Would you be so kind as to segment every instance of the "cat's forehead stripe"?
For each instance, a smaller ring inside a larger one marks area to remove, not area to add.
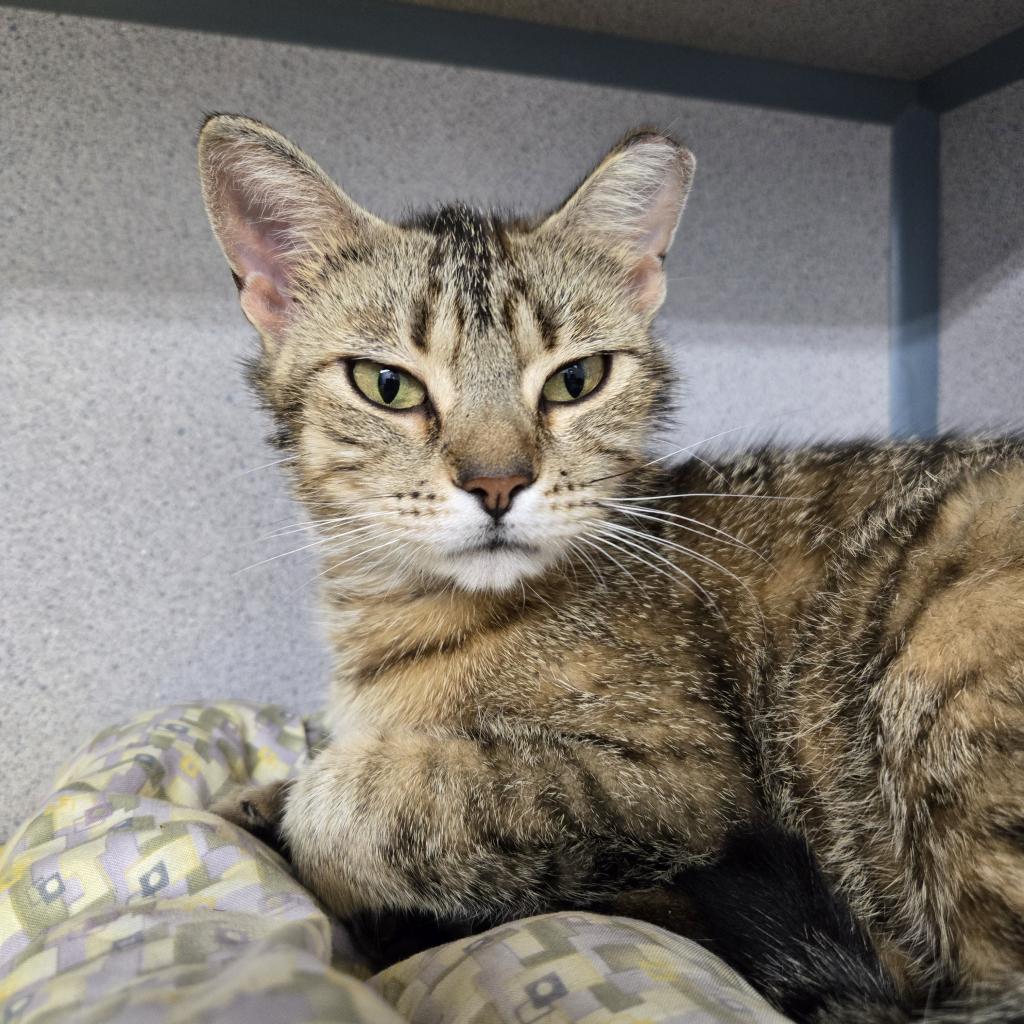
[[[541,300],[536,300],[534,304],[534,313],[543,346],[548,352],[556,347],[558,338],[559,320],[554,310]]]
[[[442,295],[446,296],[455,319],[456,336],[449,356],[458,359],[463,352],[463,335],[481,334],[499,326],[508,334],[517,351],[522,340],[516,328],[515,311],[520,302],[525,302],[524,313],[529,319],[543,349],[549,352],[557,347],[562,318],[550,303],[535,295],[510,251],[504,225],[496,215],[478,212],[462,203],[442,207],[417,221],[419,226],[434,237],[428,258],[428,287],[424,298],[414,300],[409,317],[411,343],[422,353],[428,350],[436,307]]]
[[[492,273],[503,252],[498,236],[500,230],[495,221],[462,204],[442,207],[425,225],[436,236],[429,262],[431,282],[440,288],[454,288],[457,307],[462,321],[482,332],[493,324],[492,301]]]
[[[422,352],[426,352],[428,348],[432,317],[432,306],[428,297],[424,295],[416,299],[413,305],[410,320],[410,338],[414,347]]]

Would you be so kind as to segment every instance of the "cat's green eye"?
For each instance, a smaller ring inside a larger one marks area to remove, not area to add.
[[[393,410],[405,410],[417,407],[424,403],[426,396],[426,389],[420,381],[404,371],[369,360],[357,360],[351,364],[351,373],[354,384],[363,395],[374,403]]]
[[[607,360],[604,354],[596,354],[562,367],[548,378],[542,390],[543,398],[550,402],[564,403],[573,402],[585,397],[595,389],[604,377],[607,365]]]

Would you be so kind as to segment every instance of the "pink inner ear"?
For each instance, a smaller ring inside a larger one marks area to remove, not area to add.
[[[654,311],[660,306],[665,296],[665,281],[662,260],[657,256],[649,255],[641,258],[635,265],[631,273],[632,292],[636,306],[645,311]]]
[[[227,205],[228,221],[225,232],[225,241],[230,260],[241,282],[240,301],[245,316],[261,332],[274,334],[284,327],[292,304],[288,236],[289,225],[285,221],[261,216],[262,211],[254,207],[240,191],[231,192]]]
[[[255,211],[245,208],[246,204],[236,201],[232,206],[226,237],[232,261],[243,280],[251,273],[259,273],[272,280],[282,294],[288,291],[290,264],[289,260],[290,250],[287,239],[289,224],[277,219],[262,219]]]
[[[251,271],[242,278],[240,301],[243,312],[249,321],[262,333],[273,335],[280,331],[285,326],[292,303],[291,298],[282,292],[270,277],[257,271]]]
[[[670,183],[666,183],[658,191],[647,208],[639,225],[642,231],[641,243],[643,252],[662,259],[669,249],[680,213],[681,201],[679,190]]]
[[[631,273],[631,279],[634,301],[640,309],[648,312],[656,310],[664,301],[666,290],[663,262],[664,257],[670,247],[681,209],[683,196],[675,181],[670,179],[664,183],[652,197],[636,225],[640,232],[636,243],[640,257],[635,264]]]

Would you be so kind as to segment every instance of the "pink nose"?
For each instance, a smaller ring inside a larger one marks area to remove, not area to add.
[[[496,520],[507,512],[515,495],[533,483],[531,478],[522,474],[488,477],[475,477],[458,484],[461,488],[476,496],[486,511]]]

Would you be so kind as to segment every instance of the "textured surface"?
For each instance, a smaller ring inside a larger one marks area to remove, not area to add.
[[[940,340],[940,423],[943,428],[1024,429],[1024,413],[1021,406],[1024,363],[1021,328],[1024,323],[1024,183],[1020,171],[1024,156],[1024,82],[974,101],[942,117],[941,323]]]
[[[6,411],[0,501],[6,561],[0,577],[0,666],[4,707],[18,710],[0,755],[0,837],[28,810],[69,748],[106,722],[155,703],[196,696],[271,698],[305,709],[319,702],[328,669],[315,624],[311,579],[317,572],[309,550],[240,573],[247,565],[310,542],[302,535],[273,543],[258,537],[295,518],[278,467],[249,471],[278,457],[260,441],[267,427],[242,384],[238,362],[254,345],[201,207],[194,165],[194,135],[204,110],[239,110],[263,118],[293,137],[366,204],[385,214],[453,196],[528,208],[556,203],[625,128],[647,120],[676,131],[698,154],[697,186],[668,264],[671,291],[662,326],[687,377],[679,445],[731,430],[719,443],[739,444],[773,433],[795,439],[887,430],[888,131],[882,127],[294,46],[1,9],[0,240],[2,251],[0,408]]]
[[[690,46],[719,52],[790,61],[822,67],[915,79],[923,76],[1024,24],[1024,0],[881,0],[789,0],[785,3],[765,3],[760,0],[635,0],[625,3],[617,0],[409,0],[429,6],[471,11]]]
[[[52,792],[0,853],[0,1003],[10,1020],[44,1023],[74,1019],[78,1024],[151,1021],[161,1024],[362,1021],[397,1024],[398,1019],[354,974],[367,974],[345,933],[335,928],[278,857],[246,833],[204,809],[219,792],[236,784],[273,782],[287,777],[309,752],[304,719],[279,707],[237,703],[170,706],[106,728],[65,766]]]
[[[42,1024],[72,1019],[79,1024],[329,1024],[396,1024],[400,1021],[468,1020],[518,1024],[544,1019],[545,1024],[704,1024],[786,1024],[736,973],[697,944],[648,924],[590,914],[556,914],[519,921],[411,957],[370,979],[344,928],[329,920],[280,859],[246,833],[203,809],[225,786],[285,780],[309,752],[303,718],[280,707],[233,703],[171,706],[107,728],[65,767],[55,789],[0,854],[0,1001],[6,1020]]]

